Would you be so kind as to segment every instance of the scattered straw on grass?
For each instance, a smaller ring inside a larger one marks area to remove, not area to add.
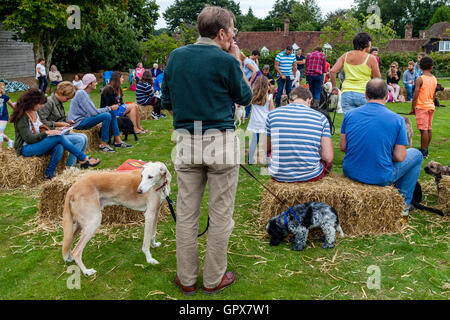
[[[35,187],[44,182],[43,178],[45,173],[45,170],[48,165],[50,160],[50,156],[30,157],[17,156],[15,150],[5,149],[0,152],[0,190],[13,189],[25,186],[26,187]],[[66,151],[56,170],[57,174],[63,172],[69,154]]]
[[[444,214],[449,215],[450,213],[450,176],[443,176],[441,180],[440,181],[438,191],[438,204],[440,208],[444,213]]]
[[[281,183],[271,180],[266,186],[290,206],[301,203],[313,201],[326,203],[335,208],[338,214],[340,223],[345,234],[351,236],[359,236],[396,233],[404,231],[405,222],[401,216],[403,209],[403,199],[395,187],[379,187],[355,182],[338,174],[331,174],[318,181],[306,183]],[[260,202],[261,214],[259,220],[259,226],[264,229],[269,219],[287,210],[286,206],[282,204],[270,194],[265,192]],[[317,234],[312,233],[312,237],[317,237],[321,232],[316,230]]]
[[[83,171],[74,168],[70,170],[66,170],[63,174],[58,176],[52,180],[43,184],[40,193],[40,200],[38,204],[38,211],[37,216],[40,223],[45,225],[56,224],[61,225],[65,196],[70,187],[80,178],[85,175],[93,173],[94,171]],[[102,224],[118,226],[137,226],[143,224],[144,220],[144,212],[133,210],[125,207],[117,206],[107,206],[102,211]],[[168,216],[169,211],[166,202],[164,202],[159,217],[159,221]],[[108,170],[96,170],[95,172],[108,172]]]

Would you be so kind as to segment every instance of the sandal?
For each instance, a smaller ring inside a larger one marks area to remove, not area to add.
[[[56,175],[44,175],[44,180],[52,180],[55,176]]]
[[[85,161],[80,163],[79,165],[81,169],[87,169],[89,167],[96,167],[101,161],[101,159],[94,159],[87,157]],[[96,162],[92,163],[91,164],[91,160],[96,160]]]

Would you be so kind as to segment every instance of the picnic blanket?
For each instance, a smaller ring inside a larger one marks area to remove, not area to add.
[[[0,82],[4,82],[5,84],[5,89],[6,93],[10,93],[20,91],[26,91],[30,89],[31,88],[27,85],[26,85],[19,81],[13,81],[11,82],[4,79],[0,79]]]

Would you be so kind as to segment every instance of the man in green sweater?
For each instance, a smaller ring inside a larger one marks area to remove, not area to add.
[[[209,217],[210,221],[203,275],[203,293],[213,294],[233,284],[235,280],[235,273],[227,271],[227,249],[230,236],[234,226],[233,215],[235,195],[238,180],[239,160],[239,142],[234,132],[234,121],[232,113],[232,104],[249,105],[252,97],[251,90],[243,73],[239,59],[240,51],[233,39],[236,32],[234,28],[235,16],[228,10],[217,7],[205,7],[199,15],[197,22],[200,35],[197,43],[176,49],[171,54],[165,73],[162,86],[162,107],[173,112],[173,121],[177,134],[177,153],[175,163],[178,187],[176,236],[177,250],[177,272],[175,282],[182,292],[189,295],[195,294],[199,267],[197,232],[201,203],[207,181],[209,186]]]

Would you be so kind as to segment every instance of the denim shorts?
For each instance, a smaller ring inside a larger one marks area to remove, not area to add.
[[[366,100],[365,94],[356,92],[343,92],[341,96],[341,103],[343,111],[344,114],[349,111],[358,107],[362,106],[367,103],[367,98]]]

